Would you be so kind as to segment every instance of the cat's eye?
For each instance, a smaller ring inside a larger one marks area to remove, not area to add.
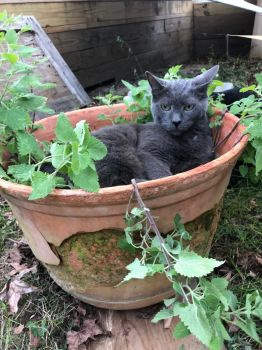
[[[192,104],[188,104],[184,105],[184,110],[187,111],[191,111],[194,107],[196,105]]]
[[[171,106],[166,104],[161,104],[161,109],[164,111],[169,111],[171,108]]]

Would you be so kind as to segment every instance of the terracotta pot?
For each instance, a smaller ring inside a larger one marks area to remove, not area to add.
[[[66,291],[84,301],[102,307],[116,309],[129,309],[147,306],[172,295],[170,284],[163,275],[159,275],[141,280],[135,280],[116,286],[128,271],[124,267],[133,260],[134,256],[118,247],[118,240],[122,237],[125,224],[123,219],[132,190],[131,185],[100,189],[99,193],[89,193],[83,190],[55,190],[45,199],[29,201],[28,197],[31,191],[31,187],[0,180],[0,192],[7,200],[35,256],[45,265],[53,279]],[[177,175],[137,184],[147,206],[152,209],[154,217],[158,217],[158,228],[165,234],[173,229],[173,219],[176,213],[180,214],[184,223],[193,236],[191,243],[192,247],[201,254],[208,254],[219,218],[222,199],[235,163],[247,143],[247,135],[240,140],[244,127],[238,125],[230,137],[218,149],[219,158],[194,169]],[[114,111],[105,106],[99,106],[67,113],[73,125],[84,118],[93,130],[110,123],[98,120],[97,116],[102,113],[112,116]],[[53,116],[40,121],[46,127],[37,131],[37,139],[42,140],[51,140],[54,136],[54,129],[57,117]],[[230,132],[239,119],[234,116],[226,113],[220,135],[220,141]],[[135,116],[126,111],[126,107],[121,104],[114,107],[115,111],[121,110],[121,115],[131,119]]]

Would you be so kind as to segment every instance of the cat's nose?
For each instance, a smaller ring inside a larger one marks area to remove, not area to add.
[[[177,128],[181,122],[181,120],[172,120],[172,122]]]

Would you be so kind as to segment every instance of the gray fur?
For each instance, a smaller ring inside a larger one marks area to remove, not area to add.
[[[165,80],[158,78],[147,72],[147,76],[152,92],[152,102],[151,106],[154,122],[141,125],[116,125],[100,129],[92,134],[107,145],[108,153],[104,159],[96,163],[101,187],[105,187],[130,184],[132,178],[143,180],[150,180],[164,177],[186,171],[213,159],[213,145],[207,117],[207,87],[218,71],[218,65],[192,79]]]

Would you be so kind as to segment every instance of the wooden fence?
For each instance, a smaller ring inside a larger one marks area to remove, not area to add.
[[[98,1],[84,0],[1,0],[0,10],[7,9],[9,13],[28,15],[33,15],[40,23],[81,83],[86,88],[101,83],[134,76],[135,71],[140,75],[147,69],[152,70],[191,60],[195,56],[210,56],[212,46],[215,53],[225,53],[225,39],[224,34],[252,34],[254,13],[217,3],[203,4],[195,4],[190,0],[102,0]],[[243,52],[243,39],[234,39],[229,44]],[[238,41],[241,41],[241,46],[237,45]],[[249,1],[255,3],[255,0]]]
[[[192,1],[132,0],[98,1],[78,0],[65,1],[37,0],[32,1],[16,0],[1,0],[0,10],[6,8],[11,13],[35,16],[84,87],[87,87],[113,79],[117,79],[132,76],[135,70],[140,74],[147,69],[153,69],[157,67],[166,66],[190,60],[193,50],[193,8]]]

